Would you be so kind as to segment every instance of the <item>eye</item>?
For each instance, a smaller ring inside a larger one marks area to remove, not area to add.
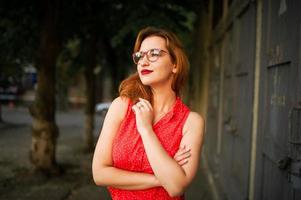
[[[140,52],[136,52],[135,55],[136,58],[139,59],[142,57],[142,53]]]
[[[160,55],[160,50],[158,49],[151,49],[149,52],[150,56],[155,57]]]
[[[142,57],[143,57],[143,53],[141,52],[137,52],[132,55],[134,63],[137,64]]]

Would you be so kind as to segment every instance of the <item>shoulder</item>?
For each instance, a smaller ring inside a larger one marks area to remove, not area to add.
[[[126,114],[130,100],[126,97],[122,97],[118,96],[120,97],[115,98],[112,102],[108,111],[107,115],[111,115],[120,119],[123,119]]]
[[[191,111],[188,116],[183,128],[183,133],[185,134],[187,132],[198,132],[203,133],[203,130],[205,126],[205,121],[203,117],[198,113],[197,112],[193,112]]]
[[[205,122],[204,118],[198,113],[196,112],[191,111],[188,116],[187,120],[195,123],[199,123],[204,124]]]
[[[128,99],[130,98],[124,97],[118,96],[120,97],[115,98],[112,102],[111,106],[116,107],[114,106],[118,106],[127,107],[130,100]]]

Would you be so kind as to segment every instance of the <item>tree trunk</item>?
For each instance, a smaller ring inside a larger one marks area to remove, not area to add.
[[[93,149],[93,133],[94,125],[95,103],[95,79],[94,70],[96,66],[97,46],[97,37],[95,32],[91,30],[91,34],[88,43],[88,49],[89,47],[87,58],[87,65],[85,70],[86,90],[86,94],[85,115],[85,125],[84,138],[83,136],[84,142],[84,151],[87,152],[91,152]]]
[[[36,65],[38,71],[38,75],[36,97],[34,104],[30,108],[30,112],[33,118],[32,131],[32,140],[30,152],[30,160],[36,170],[41,171],[47,174],[56,174],[60,172],[59,168],[57,165],[55,156],[56,148],[56,143],[58,135],[58,128],[55,122],[55,67],[59,49],[59,42],[56,31],[57,30],[58,14],[58,1],[42,1],[41,10],[43,12],[41,22],[40,43],[37,56]]]
[[[58,110],[62,111],[66,111],[69,109],[68,94],[69,84],[70,80],[69,75],[67,72],[70,65],[63,61],[59,62],[58,60],[56,69],[57,67],[56,79],[57,77],[56,86],[56,93],[57,91],[56,98],[56,105]]]
[[[207,8],[209,7],[207,1],[204,1],[197,5],[196,10],[201,10],[205,12],[198,12],[200,13],[196,16],[196,20],[194,26],[194,31],[192,37],[195,41],[192,47],[193,49],[191,57],[191,65],[189,81],[189,88],[186,95],[190,105],[193,109],[203,114],[206,113],[204,109],[207,102],[206,93],[208,90],[207,86],[208,82],[207,78],[209,73],[208,69],[208,43],[210,40],[211,21],[210,14]]]
[[[123,75],[121,71],[123,70],[120,64],[120,67],[118,61],[118,55],[117,57],[116,53],[110,43],[108,38],[103,38],[102,43],[104,46],[104,51],[103,49],[106,58],[109,71],[110,75],[114,81],[112,83],[112,89],[111,96],[115,97],[116,96],[118,95],[118,90],[120,82],[122,81]]]
[[[3,122],[2,113],[2,104],[0,102],[0,122]]]

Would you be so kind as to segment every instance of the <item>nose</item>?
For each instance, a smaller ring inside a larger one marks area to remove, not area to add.
[[[147,58],[147,55],[145,55],[140,59],[139,64],[142,66],[148,66],[149,64],[149,62]]]

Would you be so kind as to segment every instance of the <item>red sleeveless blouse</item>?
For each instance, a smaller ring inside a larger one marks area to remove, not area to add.
[[[136,122],[135,115],[132,109],[133,104],[129,102],[126,115],[122,122],[118,132],[114,138],[112,151],[113,163],[114,167],[130,171],[148,173],[153,174],[153,171],[148,160],[141,137],[136,128]],[[172,158],[178,150],[182,137],[182,129],[190,111],[178,97],[175,103],[169,112],[163,116],[160,120],[153,125],[153,130],[164,148]],[[169,196],[166,190],[162,187],[156,187],[144,190],[124,190],[111,187],[107,187],[111,195],[113,200],[184,200],[184,196],[173,198]]]

